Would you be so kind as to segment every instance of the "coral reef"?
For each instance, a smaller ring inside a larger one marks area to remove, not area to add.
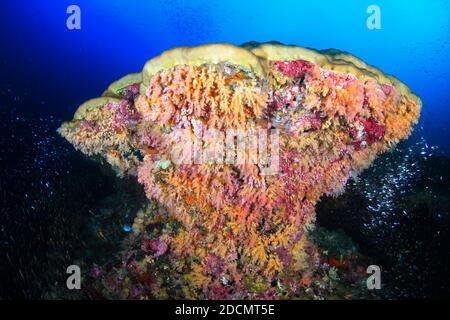
[[[129,75],[111,85],[102,97],[88,101],[77,110],[73,120],[62,125],[59,133],[86,155],[107,161],[120,176],[135,176],[144,187],[147,197],[159,205],[147,207],[138,212],[130,235],[145,258],[130,260],[134,280],[137,284],[127,297],[166,297],[222,299],[296,297],[302,288],[310,288],[319,274],[327,273],[327,280],[336,278],[336,269],[346,265],[335,257],[324,263],[323,254],[312,240],[308,231],[314,224],[316,204],[322,195],[336,195],[342,191],[347,181],[369,166],[375,158],[409,135],[420,114],[421,102],[404,84],[349,54],[335,50],[319,51],[277,44],[246,43],[241,47],[223,44],[178,48],[168,51],[146,63],[142,73]],[[176,286],[182,288],[183,295],[173,293]],[[163,266],[156,262],[163,259]]]

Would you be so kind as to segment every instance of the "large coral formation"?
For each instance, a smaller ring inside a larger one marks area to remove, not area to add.
[[[133,226],[134,236],[141,238],[143,251],[152,251],[151,260],[169,254],[166,264],[171,270],[172,283],[183,287],[184,297],[235,298],[267,298],[273,293],[274,283],[290,284],[289,296],[295,296],[298,287],[310,283],[311,275],[319,259],[317,251],[309,239],[306,227],[314,223],[314,207],[323,194],[336,194],[342,191],[348,179],[368,167],[375,158],[409,135],[420,114],[421,102],[404,84],[349,54],[334,50],[320,52],[304,48],[271,44],[248,43],[240,47],[224,44],[172,49],[146,63],[142,74],[129,75],[110,86],[102,98],[91,100],[79,108],[73,121],[63,123],[59,133],[84,153],[103,158],[114,167],[119,175],[136,175],[139,182],[144,185],[148,198],[157,201],[164,209],[164,214],[140,212]],[[241,153],[234,149],[222,149],[230,131],[236,133],[230,138],[240,140],[239,133],[245,132],[248,143]],[[251,151],[251,141],[263,129],[267,134],[266,140],[273,142],[269,151],[260,149],[256,156]],[[164,223],[157,233],[145,232],[152,219]],[[188,152],[182,147],[192,142],[200,144],[200,154]],[[269,171],[263,157],[266,153],[278,164]]]

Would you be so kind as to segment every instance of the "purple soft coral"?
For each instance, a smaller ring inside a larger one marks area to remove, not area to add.
[[[122,129],[139,121],[141,117],[140,113],[136,109],[133,105],[130,105],[128,101],[123,100],[119,103],[109,104],[108,107],[113,114],[112,125],[115,129]]]
[[[151,252],[153,257],[158,257],[166,253],[168,249],[168,245],[163,241],[159,240],[145,240],[142,242],[141,249],[145,252]]]

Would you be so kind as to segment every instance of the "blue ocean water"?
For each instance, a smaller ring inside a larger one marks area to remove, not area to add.
[[[447,58],[450,54],[450,2],[445,0],[372,0],[270,1],[158,0],[143,1],[139,0],[86,0],[36,1],[16,0],[2,3],[0,14],[0,58],[1,72],[0,87],[1,107],[14,107],[24,112],[63,116],[67,119],[80,103],[101,93],[109,83],[127,73],[141,70],[145,61],[172,47],[213,42],[226,42],[237,44],[252,40],[263,42],[272,40],[320,49],[335,48],[349,52],[405,82],[422,98],[424,106],[419,128],[429,144],[438,146],[449,154],[450,89],[449,77],[450,65]],[[66,26],[67,6],[77,4],[81,10],[81,30],[68,30]],[[377,5],[381,11],[381,30],[369,30],[366,25],[368,5]]]
[[[1,3],[0,10],[0,214],[0,286],[0,298],[21,297],[42,298],[44,289],[55,282],[54,270],[59,280],[65,277],[63,265],[72,263],[78,252],[94,255],[98,253],[87,240],[89,232],[98,233],[99,225],[85,223],[98,208],[99,199],[111,199],[113,208],[122,205],[114,190],[117,181],[106,175],[102,175],[96,165],[86,160],[55,132],[61,122],[71,119],[76,108],[84,101],[100,95],[109,84],[127,73],[140,71],[147,60],[172,47],[215,42],[228,42],[238,45],[248,41],[275,41],[320,49],[334,48],[347,51],[405,82],[423,101],[422,115],[414,135],[415,145],[380,158],[371,172],[354,184],[338,203],[324,201],[318,209],[318,219],[327,227],[338,226],[350,220],[345,231],[362,243],[374,241],[373,254],[384,254],[403,267],[410,268],[407,275],[397,270],[405,279],[399,287],[405,297],[448,296],[449,279],[448,246],[450,223],[448,178],[450,174],[447,158],[428,157],[428,153],[450,155],[449,133],[450,121],[450,65],[447,58],[450,54],[450,0],[323,0],[319,1],[287,0],[268,1],[164,0],[15,0]],[[78,5],[81,10],[81,30],[69,30],[66,26],[68,5]],[[381,30],[369,30],[366,25],[369,5],[377,5],[381,11]],[[126,210],[118,213],[119,219],[107,218],[108,222],[114,221],[117,238],[125,234]],[[357,210],[369,210],[356,216],[354,206],[340,204],[348,198],[350,204],[362,202]],[[403,202],[411,204],[416,210],[399,210]],[[420,195],[412,200],[403,195],[415,193]],[[421,172],[413,155],[421,158]]]

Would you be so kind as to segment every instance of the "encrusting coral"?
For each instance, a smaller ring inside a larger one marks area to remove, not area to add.
[[[111,164],[120,176],[133,175],[144,186],[147,197],[161,206],[164,214],[144,210],[139,212],[133,225],[133,235],[141,240],[143,252],[151,252],[150,261],[166,255],[165,266],[171,270],[172,283],[183,288],[185,298],[267,298],[275,296],[276,289],[285,286],[288,296],[296,296],[299,287],[311,285],[313,274],[320,260],[317,249],[308,237],[307,227],[314,224],[315,205],[323,194],[340,194],[348,180],[369,166],[375,158],[409,135],[420,114],[421,102],[404,84],[348,54],[336,50],[318,51],[285,45],[248,43],[240,47],[224,44],[177,48],[147,62],[142,73],[129,75],[110,86],[103,97],[88,101],[78,109],[73,120],[62,125],[59,133],[86,155],[101,157]],[[147,232],[145,228],[156,220],[164,225],[156,233]],[[246,141],[242,149],[229,148],[227,141]],[[157,289],[154,285],[144,296],[158,297],[161,286]],[[268,171],[268,165],[264,155],[276,162]],[[260,146],[256,155],[251,146]],[[267,151],[265,142],[272,142]]]

